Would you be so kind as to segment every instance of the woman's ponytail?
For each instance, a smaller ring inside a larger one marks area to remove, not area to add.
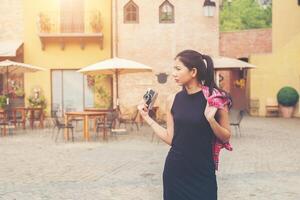
[[[202,55],[203,60],[205,60],[206,64],[206,76],[204,84],[205,86],[209,87],[209,91],[210,95],[211,95],[214,88],[222,92],[228,98],[231,103],[229,103],[229,109],[231,109],[233,103],[231,95],[222,89],[219,88],[216,84],[214,78],[215,80],[214,73],[214,66],[213,61],[211,57],[207,55]]]
[[[214,67],[212,58],[210,56],[202,54],[203,61],[204,60],[205,60],[206,68],[206,74],[204,84],[205,86],[209,87],[210,96],[212,94],[213,88],[217,87],[216,86],[214,79]]]

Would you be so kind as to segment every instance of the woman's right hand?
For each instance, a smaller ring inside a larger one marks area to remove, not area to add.
[[[149,106],[145,103],[144,99],[143,101],[142,99],[140,103],[137,107],[139,111],[139,112],[143,118],[147,118],[145,117],[149,116],[149,111],[147,107]]]

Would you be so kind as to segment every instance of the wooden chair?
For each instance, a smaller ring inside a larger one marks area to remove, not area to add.
[[[279,109],[278,104],[276,100],[272,98],[267,98],[266,105],[266,117],[278,117],[279,113]]]
[[[229,112],[230,122],[230,126],[233,126],[235,129],[236,136],[237,135],[239,134],[241,136],[240,124],[242,120],[244,115],[244,111],[242,110],[231,109]]]
[[[82,122],[83,120],[83,118],[79,118],[81,117],[77,118],[73,118],[72,117],[71,122],[75,121],[75,126],[77,130],[78,124],[78,122]],[[77,109],[70,105],[67,105],[65,111],[66,112],[75,112],[76,110]]]
[[[250,99],[249,106],[249,112],[251,116],[257,116],[259,115],[260,103],[259,99],[257,98],[252,98],[254,99]]]
[[[126,129],[116,129],[116,123],[118,116],[118,111],[116,110],[113,111],[108,113],[105,118],[97,118],[96,127],[96,138],[98,138],[100,130],[102,129],[103,131],[103,139],[106,140],[107,138],[106,134],[104,134],[108,132],[106,131],[109,131],[111,136],[115,136],[115,139],[117,139],[116,136],[118,133],[126,133]]]
[[[2,120],[1,118],[0,124],[3,128],[3,132],[4,132],[4,128],[5,128],[7,132],[8,129],[8,134],[13,134],[12,128],[13,129],[15,129],[16,128],[13,117],[13,111],[11,107],[11,105],[7,105],[9,106],[6,106],[5,111],[5,116],[3,116]]]
[[[73,130],[74,128],[72,124],[66,124],[60,121],[57,115],[55,113],[54,118],[55,128],[59,129],[57,131],[57,132],[55,140],[55,142],[57,142],[58,136],[60,132],[61,129],[71,129],[72,138],[72,142],[74,142],[74,130]]]
[[[9,124],[5,118],[1,118],[0,121],[0,125],[1,135],[4,136],[7,134],[7,130],[9,130],[8,125],[9,127]]]
[[[130,113],[125,114],[120,111],[119,112],[118,116],[119,126],[120,129],[121,124],[124,124],[126,129],[126,124],[131,124],[131,130],[133,130],[133,125],[135,124],[138,132],[139,130],[139,126],[137,120],[136,122],[137,115],[138,117],[138,112],[139,112],[137,108],[136,107],[133,114],[128,114]]]

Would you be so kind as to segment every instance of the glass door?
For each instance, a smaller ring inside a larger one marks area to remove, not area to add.
[[[92,89],[87,87],[87,77],[80,73],[76,72],[76,70],[52,70],[52,110],[58,111],[58,116],[62,116],[64,112],[69,111],[83,111],[84,107],[94,107],[94,95]]]

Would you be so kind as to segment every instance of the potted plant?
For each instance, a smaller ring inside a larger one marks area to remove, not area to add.
[[[97,33],[101,32],[103,27],[102,26],[101,13],[99,12],[97,12],[93,14],[91,18],[90,24],[93,31],[93,32]]]
[[[0,109],[4,109],[7,104],[7,97],[4,95],[0,95]]]
[[[89,88],[93,89],[95,84],[95,77],[91,75],[87,75],[87,83]]]
[[[17,88],[17,90],[15,92],[16,97],[23,98],[25,95],[25,93],[23,89],[21,88]]]
[[[34,89],[33,92],[33,94],[28,97],[29,106],[35,108],[41,108],[45,109],[46,107],[46,100],[44,96],[44,95],[41,94],[41,90],[39,89]]]
[[[294,88],[287,86],[280,89],[277,95],[277,100],[279,105],[279,109],[281,113],[284,118],[291,118],[295,109],[295,105],[298,103],[299,99],[299,95],[297,91]]]
[[[39,13],[39,19],[38,24],[40,28],[40,32],[45,33],[49,33],[51,30],[51,26],[50,19],[47,15],[43,13]]]

